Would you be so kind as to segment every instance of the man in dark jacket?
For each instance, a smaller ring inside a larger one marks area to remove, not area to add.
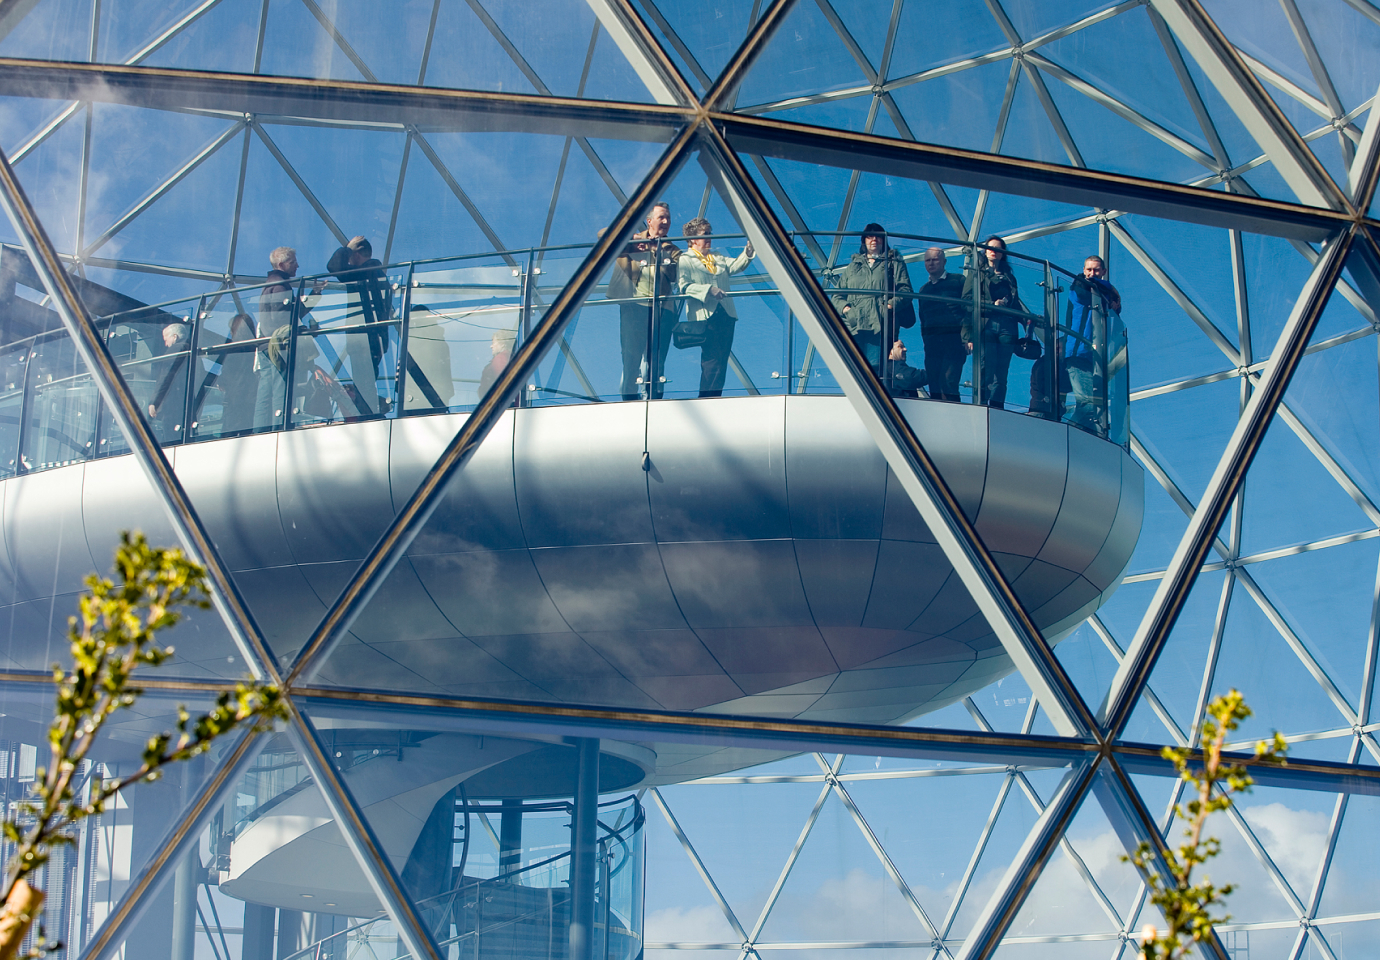
[[[391,319],[392,303],[386,277],[379,260],[373,258],[371,244],[364,236],[355,236],[344,246],[337,249],[328,262],[327,272],[346,285],[349,301],[347,324],[381,325]],[[360,414],[366,416],[385,412],[378,390],[379,365],[386,350],[389,333],[387,327],[379,326],[363,334],[351,333],[346,335],[346,349]]]
[[[916,304],[925,351],[924,364],[931,398],[960,402],[959,387],[967,354],[960,332],[965,313],[963,297],[964,277],[946,272],[947,260],[943,248],[935,246],[925,251],[924,264],[929,278],[921,286]]]
[[[617,259],[608,281],[607,294],[609,299],[619,300],[622,374],[620,391],[623,400],[636,400],[643,396],[661,398],[664,388],[662,378],[675,324],[680,311],[681,301],[677,298],[678,261],[683,251],[676,244],[660,239],[667,236],[670,223],[670,205],[663,201],[653,205],[646,219],[646,229],[635,234]],[[656,351],[647,350],[653,301],[659,304],[655,327]],[[647,383],[641,382],[645,367]]]
[[[187,361],[190,348],[190,334],[187,324],[175,323],[164,327],[162,333],[164,353],[152,363],[153,377],[157,385],[147,412],[160,440],[165,443],[179,438],[185,398]]]
[[[899,328],[913,326],[916,318],[906,296],[912,292],[907,266],[898,252],[888,246],[885,228],[870,222],[864,229],[859,252],[854,255],[837,280],[840,292],[831,295],[831,299],[862,353],[880,376],[884,376],[882,345],[885,341],[889,346],[886,355],[899,343]]]

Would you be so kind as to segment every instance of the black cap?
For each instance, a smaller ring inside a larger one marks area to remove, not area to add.
[[[862,231],[863,235],[877,235],[886,236],[886,229],[877,223],[873,222],[867,224]]]

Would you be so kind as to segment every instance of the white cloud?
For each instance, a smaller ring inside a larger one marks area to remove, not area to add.
[[[646,917],[644,937],[648,942],[661,943],[696,942],[737,942],[738,938],[720,909],[712,904],[685,908],[675,907],[655,910]]]

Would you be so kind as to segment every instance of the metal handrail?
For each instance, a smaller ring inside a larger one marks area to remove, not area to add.
[[[449,370],[454,345],[479,343],[496,325],[466,318],[501,315],[498,329],[511,329],[515,340],[526,339],[548,296],[561,288],[560,280],[542,284],[538,256],[587,249],[589,244],[560,244],[403,262],[375,269],[373,279],[336,281],[329,275],[271,280],[100,317],[95,321],[108,338],[133,338],[142,344],[122,367],[127,372],[146,369],[177,388],[157,409],[167,442],[192,442],[249,432],[270,432],[371,418],[453,412],[460,385],[478,382],[469,369]],[[1127,351],[1121,319],[1105,305],[1099,311],[1101,334],[1091,339],[1059,320],[1064,281],[1079,276],[1049,261],[1006,250],[1009,263],[1039,268],[1044,296],[1002,305],[982,300],[983,284],[972,283],[962,298],[926,292],[923,277],[909,292],[838,286],[845,265],[821,265],[815,271],[831,295],[887,297],[918,304],[938,302],[962,314],[974,377],[948,391],[973,402],[988,402],[988,372],[996,362],[1004,380],[1011,361],[995,344],[1008,342],[1009,330],[989,330],[988,322],[1000,316],[1025,327],[1026,338],[1042,344],[1032,372],[1043,371],[1046,410],[1037,410],[1033,381],[1030,412],[1071,422],[1124,443],[1123,424],[1109,422],[1109,410],[1124,411]],[[74,372],[66,352],[39,351],[38,344],[67,338],[64,330],[52,330],[0,347],[0,361],[9,364],[7,377],[23,383],[18,428],[3,439],[14,442],[14,456],[0,455],[0,470],[11,461],[15,472],[33,472],[124,449],[106,445],[106,418],[98,405],[78,423],[75,398],[38,405],[33,399],[54,383],[82,384],[87,374]],[[535,378],[514,402],[520,407],[535,401],[603,402],[618,393],[594,385],[570,341],[574,330],[560,341],[549,378]],[[1072,389],[1062,366],[1074,341],[1094,348],[1099,376],[1070,414],[1065,403]],[[289,332],[281,357],[268,361],[274,339],[245,299],[277,285],[287,287],[267,322]],[[504,262],[484,265],[512,271],[512,283],[456,284],[426,279],[502,256]],[[936,246],[966,255],[965,275],[972,276],[985,244],[893,232],[889,242]],[[675,289],[664,290],[659,268],[652,303],[662,305],[648,325],[648,337],[669,338],[662,326],[691,298]],[[761,270],[744,273],[726,296],[739,303],[781,296],[770,277]],[[190,344],[167,354],[150,327],[163,326],[174,314],[190,320]],[[800,370],[772,371],[770,381],[785,380],[787,392],[808,393],[814,353],[809,344]],[[266,363],[278,370],[279,382],[270,388],[273,416],[250,412]],[[730,352],[727,369],[752,396],[762,392],[752,381],[769,379]],[[237,402],[239,422],[204,418],[203,407],[225,396]],[[352,377],[363,360],[353,360],[342,383],[345,360],[358,354],[367,335],[376,376]],[[906,368],[882,350],[879,374],[890,387]],[[646,297],[591,298],[590,306],[643,306]],[[433,317],[426,327],[446,325],[447,333],[410,337],[421,316]],[[253,326],[230,323],[228,332],[208,329],[207,322],[226,323],[232,306]],[[446,354],[441,391],[431,382],[437,349]],[[792,233],[792,237],[860,237],[858,231]],[[785,336],[788,364],[794,364],[794,323],[787,320]],[[656,391],[638,379],[637,393],[660,395],[666,373],[659,369]],[[415,306],[436,308],[416,315],[413,293],[442,297]],[[476,334],[455,339],[453,323],[470,323]],[[158,361],[194,357],[159,374]],[[715,243],[736,245],[742,234],[719,234]],[[565,371],[580,383],[566,390],[557,379]],[[658,238],[682,249],[691,237]],[[458,293],[456,309],[446,307],[448,289]],[[1088,403],[1097,411],[1097,423],[1088,422]],[[354,299],[369,282],[379,289]],[[315,347],[299,358],[298,342]],[[344,350],[332,334],[348,337]]]

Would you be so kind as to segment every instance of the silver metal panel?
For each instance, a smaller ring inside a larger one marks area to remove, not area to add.
[[[276,481],[279,433],[191,444],[178,448],[173,467],[228,567],[233,570],[269,567],[292,563],[292,556],[284,536],[278,510]]]
[[[46,670],[56,661],[68,659],[68,646],[65,635],[67,617],[77,614],[79,593],[66,593],[51,597],[25,601],[0,607],[0,650],[11,668],[31,670]]]
[[[450,637],[456,634],[457,629],[441,612],[418,578],[410,564],[404,561],[396,566],[372,601],[359,616],[350,632],[360,640],[370,643],[406,638],[416,640]],[[298,564],[300,569],[320,601],[328,606],[334,601],[358,565],[356,561],[349,560],[326,564]]]
[[[663,543],[660,549],[666,573],[687,622],[694,629],[706,628],[815,626],[804,594],[792,544],[789,540],[686,543]]]
[[[972,519],[977,513],[982,500],[984,480],[988,469],[989,453],[989,411],[986,407],[914,400],[899,400],[898,405],[968,517]]]
[[[1112,527],[1120,498],[1122,449],[1079,430],[1071,430],[1067,432],[1069,448],[1068,472],[1061,509],[1047,540],[1038,555],[1038,559],[1077,572],[1084,571],[1100,551],[1106,534]]]
[[[657,540],[663,542],[731,540],[766,540],[791,536],[787,503],[784,448],[785,397],[753,397],[657,402],[648,404],[647,444],[650,453],[649,488]]]
[[[970,520],[976,517],[982,500],[988,460],[988,409],[979,407],[904,400],[897,403]],[[887,539],[935,543],[934,535],[928,530],[896,475],[888,468],[887,473],[885,519],[882,536]]]
[[[687,625],[669,585],[655,543],[633,543],[562,548],[558,547],[531,550],[531,556],[548,594],[571,629],[581,632],[626,630],[630,625],[642,630],[686,629]]]
[[[391,425],[388,421],[373,421],[320,429],[288,431],[279,436],[277,481],[278,501],[283,530],[298,564],[363,558],[392,519],[393,511],[389,490],[389,445]]]
[[[855,540],[869,538],[874,540],[881,534],[887,464],[849,404],[834,397],[794,396],[787,398],[785,410],[785,454],[792,536],[801,539]]]
[[[834,539],[813,540],[797,539],[794,544],[796,559],[813,620],[819,626],[859,627],[863,622],[878,560],[879,544],[875,539],[858,540]]]
[[[1078,577],[1078,573],[1038,560],[1032,560],[1024,572],[1012,582],[1012,586],[1024,606],[1029,610],[1039,609],[1069,586]]]
[[[515,634],[541,634],[567,632],[570,628],[552,602],[526,550],[506,551],[494,550],[411,558],[412,564],[423,585],[441,610],[462,634],[470,637]]]
[[[809,627],[752,627],[697,629],[697,634],[741,689],[750,695],[838,673],[838,667],[817,629]]]
[[[13,583],[16,576],[7,539],[4,535],[4,502],[8,494],[9,484],[0,482],[0,585],[8,585]],[[8,589],[0,596],[0,602],[4,602]]]
[[[647,491],[648,475],[641,467],[647,428],[646,404],[622,403],[528,409],[515,419],[513,446],[515,487],[522,526],[530,547],[633,543],[650,543],[654,539]]]
[[[421,674],[395,661],[380,651],[351,635],[342,640],[323,664],[316,678],[318,682],[356,688],[442,693],[434,675]]]
[[[482,549],[513,549],[526,546],[514,493],[512,446],[515,414],[511,411],[504,414],[453,481],[435,512],[408,551],[412,555],[466,552]],[[413,494],[424,475],[466,419],[467,415],[407,418],[393,423],[390,464],[392,497],[395,509],[400,509]]]
[[[123,456],[86,463],[82,490],[82,519],[89,551],[98,561],[96,569],[108,573],[121,530],[140,529],[154,546],[170,546],[178,543],[177,535],[157,495],[134,457]]]
[[[634,709],[657,709],[661,707],[660,703],[632,682],[620,676],[606,677],[575,676],[543,679],[539,683],[550,695],[558,700],[572,702],[585,702],[614,703]]]
[[[910,645],[896,652],[861,665],[860,667],[870,669],[891,669],[919,665],[954,663],[971,663],[978,658],[972,648],[946,637],[927,637],[921,634],[908,631],[904,634],[910,638]]]
[[[1057,623],[1092,601],[1098,599],[1099,590],[1085,578],[1078,577],[1051,599],[1034,612],[1040,622]]]
[[[1134,550],[1140,531],[1144,513],[1144,470],[1130,455],[1122,452],[1121,494],[1115,519],[1103,545],[1097,556],[1084,571],[1084,576],[1100,590],[1105,590],[1119,581]]]
[[[887,540],[898,541],[910,541],[937,545],[936,539],[922,519],[910,498],[893,471],[887,466],[886,477],[884,519],[882,537]]]
[[[725,673],[704,675],[644,677],[634,678],[634,682],[660,705],[661,709],[690,711],[700,709],[740,697],[743,692]]]
[[[461,689],[471,694],[489,691],[480,695],[528,698],[541,695],[539,688],[524,680],[465,637],[452,636],[422,640],[407,639],[373,642],[371,646],[385,656],[427,679],[445,692],[455,694]]]
[[[588,681],[618,679],[626,681],[611,664],[602,657],[577,634],[568,631],[560,633],[522,634],[476,637],[474,643],[519,675],[550,691],[552,684],[566,683],[567,696],[576,692],[568,685],[570,681]],[[646,695],[638,692],[639,699]]]
[[[241,571],[235,573],[235,580],[270,646],[279,662],[287,662],[306,640],[327,609],[317,598],[299,569],[294,564],[280,567]]]
[[[936,708],[1012,669],[996,637],[915,513],[882,464],[846,399],[837,397],[754,398],[510,411],[459,477],[406,561],[396,568],[327,665],[321,681],[353,687],[642,707],[889,722]],[[256,563],[236,577],[280,658],[296,650],[354,569],[372,537],[465,418],[442,416],[217,441],[178,449],[178,471],[234,565],[301,554],[285,564]],[[954,404],[903,404],[961,501],[985,523],[1000,503],[1008,529],[986,528],[994,559],[1052,640],[1101,603],[1109,587],[1017,548],[1020,544],[1119,575],[1134,546],[1142,512],[1141,469],[1120,449],[1063,426]],[[7,525],[13,521],[15,497],[26,504],[21,540],[7,527],[7,544],[21,568],[50,552],[40,594],[48,596],[63,523],[79,548],[62,604],[70,606],[80,578],[93,568],[87,537],[108,541],[117,523],[167,525],[127,458],[0,483]],[[15,665],[44,667],[64,644],[54,604],[37,595],[0,611],[0,639],[24,646],[9,652]],[[182,676],[228,677],[243,673],[229,640],[211,619],[181,626],[176,637]],[[588,538],[589,543],[528,549],[522,523],[540,540]],[[641,470],[642,417],[651,414],[650,471]],[[1076,452],[1072,477],[1051,451],[1065,442]],[[56,483],[75,488],[69,501],[48,495]],[[988,416],[997,425],[988,464]],[[45,495],[38,505],[26,490],[37,482]],[[762,529],[783,537],[740,539]],[[622,457],[626,470],[602,469]]]
[[[952,567],[937,544],[929,544],[884,540],[879,545],[877,564],[862,626],[874,628],[903,630],[910,626],[928,607],[952,572]],[[876,653],[866,659],[881,655]]]
[[[714,689],[721,693],[716,700],[706,700],[699,706],[743,694],[731,681],[722,667],[693,631],[684,628],[665,630],[586,631],[581,634],[585,641],[622,674],[637,683],[660,701],[698,699],[704,692],[685,695],[675,692],[674,685],[681,680],[693,681],[705,690]]]
[[[969,639],[967,635],[959,633],[959,627],[974,618],[982,620],[975,602],[959,579],[951,572],[920,616],[910,625],[909,629],[933,635],[948,635],[964,642]],[[993,634],[992,643],[998,643]]]
[[[972,656],[948,661],[932,662],[902,667],[853,670],[843,674],[832,684],[828,691],[829,695],[871,690],[883,690],[907,687],[912,688],[930,684],[946,686],[959,678],[973,664]]]
[[[1003,411],[991,411],[989,419],[989,462],[981,507],[976,522],[977,529],[990,550],[1036,556],[1047,538],[1059,510],[1067,476],[1069,426]]]
[[[109,557],[98,567],[88,548],[82,524],[80,508],[85,465],[76,465],[5,481],[7,492],[4,505],[4,535],[10,552],[14,575],[0,599],[9,603],[81,591],[83,578],[94,570],[109,568]]]

